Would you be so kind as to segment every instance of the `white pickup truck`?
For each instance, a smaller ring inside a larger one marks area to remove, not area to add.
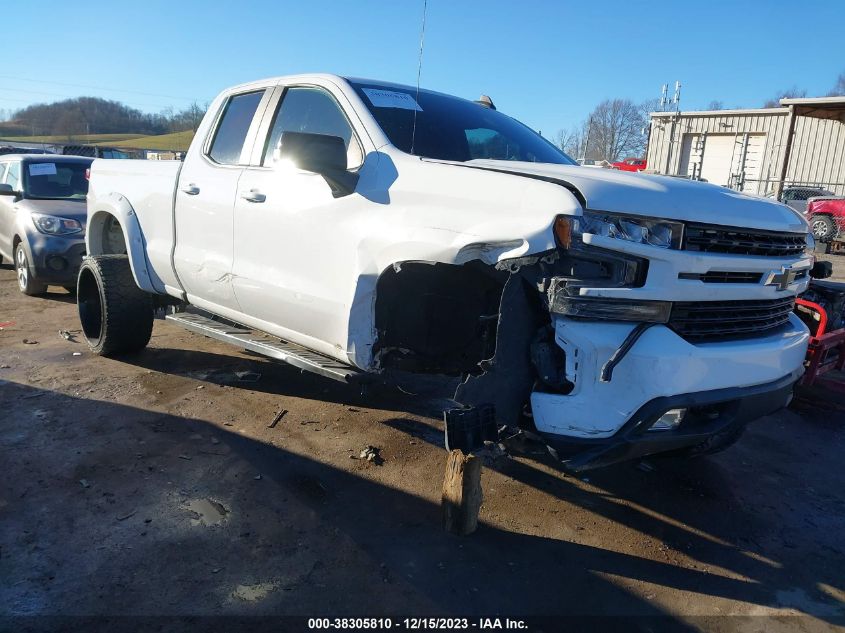
[[[698,454],[720,450],[737,439],[748,421],[786,405],[806,354],[808,330],[792,312],[795,298],[808,285],[813,245],[806,221],[786,205],[707,184],[641,174],[583,168],[526,126],[485,104],[401,85],[320,74],[273,78],[227,89],[211,105],[183,162],[96,160],[91,167],[86,256],[79,275],[78,302],[82,326],[92,350],[105,356],[136,352],[149,342],[155,309],[171,305],[168,318],[190,329],[331,377],[349,381],[401,371],[464,377],[454,397],[462,421],[478,416],[542,439],[568,467],[579,470],[659,452]]]

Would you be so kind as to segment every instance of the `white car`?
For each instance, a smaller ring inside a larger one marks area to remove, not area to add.
[[[517,120],[468,100],[407,86],[321,74],[273,78],[227,89],[211,105],[183,162],[95,160],[91,170],[87,253],[79,276],[78,299],[82,326],[93,351],[107,356],[138,351],[148,343],[155,307],[170,303],[194,308],[167,316],[187,328],[340,380],[358,380],[399,370],[465,376],[454,398],[466,408],[447,413],[447,424],[483,419],[539,436],[574,470],[665,451],[708,452],[732,444],[748,421],[785,405],[800,374],[808,340],[808,330],[792,312],[795,296],[807,287],[812,262],[807,223],[787,206],[707,184],[613,170],[585,169]]]

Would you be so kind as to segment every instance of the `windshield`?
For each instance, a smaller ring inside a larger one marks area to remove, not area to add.
[[[393,145],[405,152],[429,158],[463,162],[478,159],[536,162],[573,165],[578,164],[541,136],[514,119],[497,111],[470,101],[442,94],[406,87],[388,86],[351,81],[351,84],[368,108]]]
[[[83,162],[29,162],[24,164],[24,194],[26,198],[43,199],[54,199],[85,200],[88,190],[88,180],[85,173],[91,163]]]

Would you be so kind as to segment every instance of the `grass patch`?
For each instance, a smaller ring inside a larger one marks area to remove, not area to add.
[[[183,151],[187,150],[194,136],[194,131],[185,131],[161,135],[145,136],[135,137],[130,139],[113,142],[103,142],[95,143],[95,145],[132,149]]]
[[[64,135],[30,136],[0,136],[0,142],[46,143],[65,144],[101,144],[111,142],[120,142],[144,136],[140,134],[84,134],[70,136]]]

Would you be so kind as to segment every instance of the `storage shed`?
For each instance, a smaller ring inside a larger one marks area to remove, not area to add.
[[[845,97],[825,97],[821,98],[781,99],[779,108],[652,113],[649,135],[648,156],[649,171],[706,181],[752,194],[764,194],[781,189],[784,185],[800,185],[820,187],[845,195]]]

